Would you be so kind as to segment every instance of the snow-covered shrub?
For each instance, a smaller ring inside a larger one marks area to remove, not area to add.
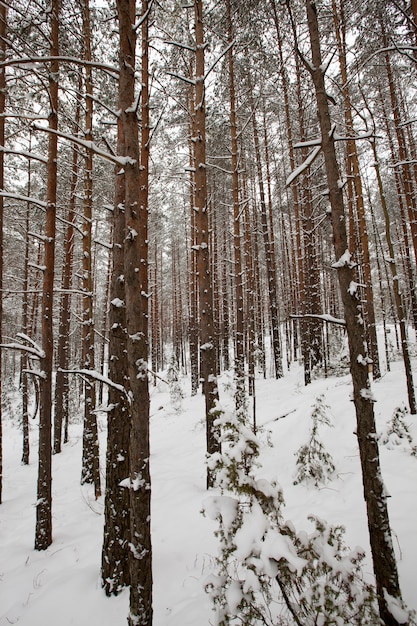
[[[311,416],[312,424],[308,441],[300,447],[295,454],[297,458],[296,462],[297,468],[297,472],[294,484],[312,481],[317,488],[320,484],[324,484],[330,479],[335,470],[335,466],[331,454],[326,451],[318,436],[319,424],[324,425],[331,426],[330,420],[327,414],[328,407],[324,402],[324,398],[322,395],[316,398]]]
[[[413,444],[413,439],[405,419],[409,412],[406,406],[402,406],[396,407],[390,421],[388,422],[386,431],[381,438],[381,443],[389,449],[395,449],[395,447],[400,446],[412,455],[417,457],[417,446]]]
[[[182,408],[182,401],[185,397],[184,392],[179,382],[178,371],[176,360],[174,355],[172,355],[169,362],[167,373],[167,380],[169,385],[170,401],[172,406],[177,413],[181,412]]]
[[[351,552],[343,545],[343,528],[331,526],[317,518],[311,518],[316,528],[311,534],[296,531],[292,523],[283,521],[282,510],[284,503],[282,489],[277,483],[256,477],[255,472],[258,467],[259,441],[248,426],[246,404],[236,412],[221,415],[218,422],[222,430],[222,452],[211,455],[208,460],[209,467],[215,475],[219,493],[206,499],[203,506],[203,513],[219,523],[215,533],[219,540],[219,554],[215,560],[216,570],[205,580],[205,589],[212,599],[216,615],[215,624],[219,626],[243,624],[249,626],[260,624],[271,626],[299,624],[314,626],[379,624],[373,589],[363,581],[360,568],[363,555],[359,549]]]

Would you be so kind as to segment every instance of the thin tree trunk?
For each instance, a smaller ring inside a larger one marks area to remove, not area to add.
[[[83,290],[82,331],[82,361],[84,370],[95,370],[94,337],[93,290],[92,249],[93,167],[93,154],[92,150],[87,150],[85,157],[83,210],[82,283]],[[95,497],[98,498],[101,494],[99,460],[99,451],[96,409],[96,388],[94,380],[87,379],[84,383],[84,415],[81,484],[90,483],[94,485]],[[92,142],[93,106],[93,90],[91,70],[91,66],[86,63],[85,70],[85,140]],[[84,0],[82,10],[85,60],[90,63],[92,59],[91,52],[91,33],[89,0]]]
[[[28,368],[28,359],[27,354],[23,352],[20,359],[20,382],[22,402],[22,433],[23,437],[22,446],[22,464],[29,465],[30,450],[29,431],[29,400],[28,375],[25,370]],[[23,278],[22,291],[23,291],[22,302],[22,310],[21,329],[23,334],[28,335],[28,296],[29,274],[29,234],[30,212],[30,204],[28,201],[26,205],[25,228],[25,248]],[[28,177],[27,188],[27,196],[31,197],[31,161],[29,160],[27,173]],[[31,142],[32,138],[30,133],[29,148],[29,152],[31,149]]]
[[[75,144],[72,148],[72,160],[69,205],[66,219],[68,224],[65,237],[61,285],[62,291],[60,306],[59,326],[57,352],[57,362],[58,368],[56,373],[54,411],[54,427],[53,450],[54,454],[61,452],[63,423],[67,434],[69,417],[69,380],[66,371],[69,367],[70,347],[69,341],[71,312],[71,293],[75,237],[74,232],[76,201],[76,189],[78,178],[78,162],[79,150]],[[78,134],[81,112],[81,101],[78,97],[76,108],[74,127],[75,134]],[[81,74],[80,72],[78,86],[81,91]]]
[[[372,146],[374,158],[374,166],[377,178],[379,194],[385,222],[385,236],[389,254],[389,265],[391,273],[394,296],[400,328],[401,345],[406,377],[409,406],[411,414],[417,414],[417,408],[409,349],[406,325],[406,319],[402,295],[400,291],[399,279],[395,257],[395,253],[391,235],[391,226],[390,217],[379,168],[378,154],[374,140]]]
[[[48,138],[47,191],[47,201],[44,248],[44,268],[42,295],[42,341],[43,355],[40,360],[40,364],[43,375],[40,393],[39,450],[36,515],[35,550],[46,550],[52,542],[52,464],[51,435],[52,423],[52,380],[53,358],[53,296],[55,252],[57,185],[57,168],[58,146],[57,135],[51,132]],[[57,59],[50,62],[49,81],[49,97],[51,109],[48,120],[50,130],[58,130],[58,79],[59,65]],[[59,33],[59,0],[52,0],[51,9],[49,14],[51,27],[50,39],[51,43],[50,52],[51,56],[58,57],[59,51],[58,39]]]
[[[4,250],[3,246],[4,204],[4,199],[1,195],[0,200],[0,343],[2,342],[3,304],[3,256]],[[2,65],[0,68],[0,145],[4,146],[5,142],[5,119],[4,115],[6,107],[6,68]],[[5,4],[0,4],[0,61],[5,61],[6,51],[7,19],[7,10]],[[2,503],[3,481],[3,451],[2,428],[2,404],[1,400],[2,396],[2,352],[0,348],[0,504]],[[0,151],[0,188],[4,190],[4,152]]]
[[[373,375],[375,379],[381,376],[377,340],[371,267],[368,235],[365,214],[364,198],[356,139],[351,138],[347,142],[347,172],[349,184],[348,189],[352,210],[356,209],[358,229],[358,234],[361,244],[361,261],[365,286],[366,314],[368,345],[373,368]],[[339,62],[343,89],[345,122],[347,135],[353,138],[354,132],[354,127],[347,69],[346,52],[346,38],[343,5],[344,1],[340,0],[341,19],[339,21],[339,15],[335,0],[332,0],[334,22],[339,54]]]
[[[200,319],[199,323],[200,333],[200,375],[203,380],[203,389],[205,397],[206,433],[206,447],[208,455],[220,451],[219,430],[215,425],[218,396],[216,359],[214,329],[213,300],[211,267],[209,255],[209,232],[206,167],[205,95],[204,37],[202,0],[195,0],[194,7],[196,47],[196,75],[194,125],[195,157],[195,200],[196,222],[196,241],[195,250],[198,279]],[[207,469],[207,488],[213,485],[213,477]]]
[[[232,177],[233,215],[233,237],[235,304],[236,310],[235,335],[235,357],[234,362],[236,387],[235,398],[236,409],[238,410],[242,407],[244,400],[245,381],[244,366],[244,339],[245,335],[244,324],[243,279],[241,247],[240,220],[239,189],[238,158],[235,81],[233,50],[231,46],[228,52],[229,82],[231,149]],[[233,40],[233,25],[231,11],[231,0],[226,0],[226,4],[228,24],[228,39],[230,45]]]
[[[271,241],[272,233],[269,232],[267,214],[260,149],[258,128],[256,118],[256,112],[251,81],[249,74],[248,75],[250,95],[249,93],[252,121],[255,153],[259,190],[261,223],[267,274],[269,302],[272,330],[272,346],[275,370],[275,377],[279,379],[282,375],[282,357],[280,347],[280,326],[279,319],[278,298],[276,280],[275,259],[272,253]]]
[[[392,112],[397,140],[399,157],[401,164],[400,170],[404,192],[404,197],[407,209],[414,254],[414,258],[417,259],[417,209],[414,202],[414,197],[411,170],[406,145],[404,130],[401,124],[400,111],[389,54],[387,52],[384,56],[388,81]],[[388,44],[383,17],[380,14],[380,23],[382,31],[382,36],[383,46],[387,48]]]
[[[340,178],[330,117],[329,106],[325,85],[316,4],[311,0],[306,0],[306,6],[312,56],[312,65],[309,69],[314,83],[330,202],[335,251],[337,260],[334,266],[337,270],[344,309],[350,356],[350,364],[353,386],[353,399],[356,411],[357,423],[357,433],[362,470],[364,493],[367,509],[369,533],[381,620],[388,626],[398,626],[399,622],[390,612],[389,597],[395,598],[402,603],[396,562],[392,542],[386,496],[380,468],[373,404],[374,400],[370,388],[366,358],[363,352],[366,338],[361,320],[361,305],[356,292],[352,287],[355,283],[348,245],[345,223],[345,211],[342,191],[338,183]]]

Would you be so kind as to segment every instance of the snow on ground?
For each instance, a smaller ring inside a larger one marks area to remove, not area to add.
[[[99,573],[103,522],[103,497],[95,502],[91,489],[79,485],[81,458],[81,423],[73,423],[70,429],[70,441],[59,455],[53,456],[53,543],[46,552],[36,552],[33,548],[35,520],[37,428],[31,424],[31,461],[29,466],[21,466],[21,438],[16,417],[4,419],[4,470],[3,503],[0,507],[0,626],[47,626],[58,623],[62,626],[121,626],[126,624],[128,593],[108,599],[101,590]],[[349,399],[350,376],[317,380],[304,388],[302,369],[295,364],[282,380],[257,379],[256,414],[258,425],[265,427],[259,434],[262,444],[260,476],[270,479],[276,477],[284,490],[285,503],[284,517],[293,521],[297,528],[312,529],[306,515],[315,514],[333,523],[346,525],[346,541],[352,548],[359,544],[369,552],[365,507],[363,500],[353,406]],[[204,404],[201,396],[184,398],[181,412],[176,412],[171,404],[167,386],[160,382],[151,391],[151,431],[152,513],[154,582],[154,626],[204,626],[210,624],[212,616],[210,602],[204,591],[204,580],[210,571],[211,557],[216,554],[215,524],[199,512],[206,496],[204,459],[205,433],[203,420]],[[417,554],[417,458],[411,456],[399,445],[391,449],[381,446],[382,477],[390,494],[389,508],[403,596],[409,606],[417,609],[415,590]],[[320,394],[324,395],[333,427],[321,426],[319,434],[335,461],[337,477],[324,488],[293,484],[296,468],[295,452],[308,438],[312,405]],[[395,408],[407,400],[402,366],[399,361],[374,387],[377,402],[375,406],[378,431],[383,432]],[[219,387],[222,404],[232,405],[231,374],[222,375]],[[408,416],[407,421],[417,445],[417,418]],[[100,440],[104,462],[105,420],[104,414],[100,422]],[[183,390],[188,391],[190,381],[182,379]],[[369,557],[365,565],[370,575],[371,567]]]

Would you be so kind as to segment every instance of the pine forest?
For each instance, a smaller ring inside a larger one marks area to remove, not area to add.
[[[416,535],[417,191],[417,0],[0,0],[0,624],[102,626],[238,626],[416,625]]]

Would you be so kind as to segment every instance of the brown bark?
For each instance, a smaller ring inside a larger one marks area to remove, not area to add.
[[[78,177],[78,147],[72,146],[72,160],[69,205],[66,219],[68,223],[64,244],[64,253],[61,284],[62,290],[60,309],[57,354],[57,369],[55,382],[54,411],[54,427],[53,450],[55,454],[61,452],[63,424],[65,426],[66,437],[63,442],[67,441],[69,414],[69,380],[66,371],[69,367],[70,349],[69,341],[70,325],[71,293],[74,251],[74,231],[76,200],[76,188]],[[74,129],[78,132],[80,117],[81,103],[78,99],[76,111]]]
[[[92,150],[87,150],[85,155],[84,176],[82,263],[82,287],[83,291],[82,306],[82,357],[83,369],[90,370],[95,370],[94,337],[93,286],[92,244],[93,177],[93,154]],[[101,495],[97,419],[95,411],[96,405],[96,389],[94,379],[84,381],[84,415],[81,484],[89,483],[93,484],[96,498]],[[83,0],[82,12],[84,43],[84,56],[87,63],[84,68],[85,74],[85,139],[90,142],[94,139],[92,133],[93,117],[93,91],[91,62],[91,33],[89,0]]]
[[[374,166],[377,178],[380,199],[385,221],[385,236],[389,254],[389,263],[392,279],[392,283],[396,308],[400,327],[401,345],[406,378],[409,406],[411,414],[416,414],[417,408],[409,349],[406,325],[406,318],[402,295],[400,291],[400,284],[395,257],[395,253],[391,235],[391,223],[380,172],[377,152],[375,142],[372,143],[374,158]]]
[[[218,399],[213,306],[212,277],[209,253],[209,228],[207,194],[206,157],[205,102],[205,87],[204,78],[205,74],[203,13],[202,0],[196,0],[194,4],[195,33],[196,41],[196,66],[195,103],[193,132],[195,163],[195,208],[196,244],[194,249],[196,256],[196,266],[198,277],[199,305],[200,353],[200,376],[203,382],[203,390],[205,397],[206,437],[206,446],[208,455],[220,451],[220,443],[218,439],[219,432],[214,423],[216,419],[216,406]],[[207,488],[213,485],[213,477],[208,469],[207,474]]]
[[[131,418],[128,398],[129,382],[127,350],[126,303],[124,273],[125,206],[126,194],[126,184],[124,168],[116,165],[115,174],[115,191],[113,221],[112,261],[110,285],[109,332],[109,349],[108,370],[110,380],[125,389],[124,393],[112,385],[108,390],[108,415],[106,465],[105,516],[101,572],[102,582],[106,595],[116,595],[130,584],[130,550],[131,524],[129,511],[130,505],[130,491],[120,485],[130,473],[130,438]],[[119,116],[117,126],[117,155],[128,156],[123,119]],[[119,109],[126,105],[121,92],[122,80],[119,89]],[[128,76],[124,76],[124,81],[129,80]],[[158,265],[155,261],[155,272]]]
[[[275,377],[279,379],[282,375],[282,358],[280,344],[280,327],[276,278],[275,259],[273,255],[272,242],[272,233],[269,232],[266,201],[265,196],[259,138],[258,127],[256,117],[256,112],[250,75],[248,73],[250,106],[251,108],[253,133],[260,203],[260,217],[267,273],[269,305],[271,318],[272,334],[272,344],[275,372]]]
[[[409,295],[411,303],[411,310],[414,327],[417,333],[417,290],[414,278],[414,270],[412,262],[412,256],[410,253],[409,232],[407,226],[406,210],[404,204],[404,199],[402,191],[401,177],[398,168],[394,168],[394,177],[399,209],[402,235],[402,241],[404,246],[407,251],[407,255],[404,261],[405,274],[407,278],[407,282],[409,290]],[[388,142],[393,162],[395,162],[397,156],[395,151],[393,139],[381,92],[379,94],[382,107]]]
[[[414,258],[417,259],[417,209],[414,203],[414,194],[412,182],[412,175],[407,150],[404,131],[401,122],[400,109],[389,54],[384,54],[388,82],[392,112],[397,140],[400,164],[396,165],[401,173],[402,184],[404,192],[404,197],[407,209],[414,254]],[[386,35],[384,21],[382,16],[380,16],[380,24],[382,32],[382,42],[385,48],[388,44],[388,40]]]
[[[235,402],[237,411],[242,405],[245,386],[244,369],[244,339],[245,335],[244,322],[243,281],[240,222],[238,155],[236,104],[234,62],[232,46],[228,52],[229,84],[230,113],[231,153],[232,175],[233,221],[234,280],[236,317],[235,328],[235,357],[234,362],[236,387]],[[228,24],[228,41],[230,45],[233,40],[233,26],[230,0],[226,0],[226,4]]]
[[[314,83],[330,202],[332,211],[331,215],[338,276],[345,316],[349,347],[354,402],[357,421],[357,433],[362,470],[364,493],[367,510],[369,533],[380,615],[383,622],[389,626],[397,626],[398,622],[390,612],[386,594],[401,601],[401,597],[396,562],[392,543],[387,504],[381,473],[373,407],[373,398],[370,388],[367,365],[363,353],[365,338],[361,303],[354,288],[355,282],[348,249],[343,195],[339,183],[339,174],[323,70],[317,12],[315,2],[306,0],[306,6],[312,56],[312,65],[309,69]]]
[[[130,458],[130,481],[129,486],[130,508],[130,610],[128,620],[129,626],[152,625],[152,555],[150,525],[151,480],[150,475],[148,359],[148,195],[149,131],[148,20],[146,16],[148,9],[148,0],[142,1],[142,57],[141,62],[142,83],[140,109],[141,115],[141,149],[139,149],[139,136],[135,97],[136,31],[132,26],[135,22],[135,0],[117,0],[120,46],[119,105],[126,155],[129,159],[125,166],[125,205],[124,274],[126,314],[127,350],[131,423],[129,452]]]
[[[129,474],[130,415],[127,395],[111,385],[108,390],[106,473],[106,481],[104,515],[104,530],[101,572],[102,584],[107,595],[117,595],[130,582],[129,565],[130,519],[129,514],[129,490],[119,485]],[[128,390],[127,352],[127,341],[124,276],[124,260],[123,245],[125,229],[125,217],[123,208],[125,201],[125,176],[120,167],[116,167],[115,176],[115,190],[113,228],[112,264],[110,291],[109,332],[109,379]],[[122,125],[119,117],[118,124],[117,154],[124,157],[126,153]]]
[[[3,302],[3,242],[4,238],[3,234],[4,212],[4,198],[0,196],[0,343],[2,342]],[[6,106],[6,68],[3,66],[0,67],[0,145],[4,146],[5,142],[5,117],[3,116]],[[4,4],[0,4],[0,61],[5,61],[6,51],[7,17],[7,10]],[[0,400],[0,504],[2,503],[3,481],[3,451],[2,428],[2,409]],[[4,152],[0,152],[0,188],[4,190]],[[2,396],[2,352],[0,349],[0,399]]]
[[[368,234],[367,229],[362,182],[359,166],[359,160],[356,140],[354,138],[354,128],[347,70],[345,23],[343,17],[343,8],[344,0],[340,0],[341,19],[340,20],[336,0],[332,0],[334,22],[339,55],[339,62],[341,74],[344,103],[345,126],[348,137],[352,137],[347,142],[347,168],[349,201],[356,212],[359,239],[361,244],[360,259],[363,275],[363,281],[365,285],[365,305],[367,328],[368,349],[372,362],[374,379],[381,376],[376,331],[376,327],[371,269]]]
[[[28,376],[25,371],[28,367],[28,361],[27,354],[23,351],[20,361],[20,383],[22,402],[22,433],[23,437],[22,448],[22,464],[29,465],[30,450],[29,429],[29,399]],[[28,297],[29,275],[29,241],[30,203],[28,202],[26,206],[25,227],[25,248],[23,278],[22,291],[23,291],[22,304],[22,309],[21,330],[23,334],[28,335]],[[31,162],[29,159],[27,173],[28,177],[27,188],[27,196],[31,197]],[[32,138],[30,134],[29,147],[30,152]]]
[[[40,393],[39,446],[36,516],[35,545],[36,550],[46,550],[52,542],[52,472],[51,462],[52,396],[53,338],[53,296],[55,252],[56,212],[57,190],[57,168],[58,146],[57,135],[51,132],[48,137],[47,192],[47,200],[44,247],[44,268],[42,294],[42,318],[41,322],[43,357],[39,360],[43,376]],[[49,97],[51,109],[48,118],[49,128],[56,131],[58,127],[58,75],[59,65],[57,59],[50,62],[49,75]],[[51,46],[50,50],[51,56],[57,57],[59,53],[58,37],[59,33],[59,0],[52,0],[50,15],[51,30],[50,35]]]
[[[196,241],[196,214],[194,200],[195,192],[194,171],[195,167],[194,148],[194,144],[192,140],[194,136],[194,119],[195,113],[194,109],[195,99],[194,88],[191,84],[188,99],[187,98],[190,119],[189,126],[189,137],[188,141],[189,155],[189,194],[190,216],[190,239],[191,247],[189,288],[190,292],[189,319],[189,340],[191,375],[191,395],[197,395],[199,384],[199,333],[198,310],[197,262],[195,251]]]

